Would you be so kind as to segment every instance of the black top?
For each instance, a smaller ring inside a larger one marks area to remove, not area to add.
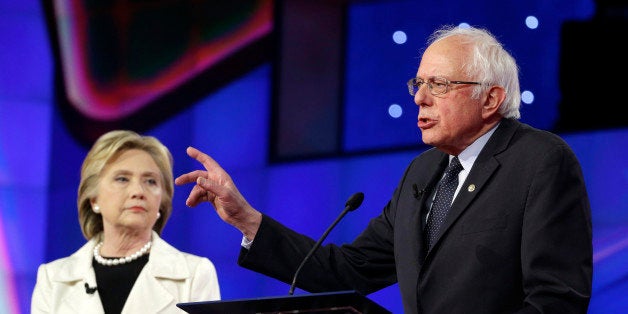
[[[97,290],[99,294],[104,310],[106,314],[117,314],[121,313],[127,298],[136,280],[149,258],[149,254],[146,254],[135,260],[124,264],[112,266],[107,266],[99,264],[94,258],[92,262],[96,277]]]

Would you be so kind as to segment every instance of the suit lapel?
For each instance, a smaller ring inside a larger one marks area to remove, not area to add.
[[[437,242],[457,220],[460,216],[469,206],[472,201],[483,189],[489,179],[499,166],[499,165],[495,160],[492,159],[482,162],[477,159],[471,172],[461,187],[459,192],[454,200],[445,220],[441,228],[441,232],[439,238],[435,241]]]
[[[96,313],[103,313],[104,311],[98,292],[91,294],[87,294],[84,285],[84,281],[77,281],[70,289],[70,291],[62,301],[62,304],[59,309],[60,312],[75,313],[83,313],[87,314]],[[87,282],[96,282],[93,272],[90,272],[91,279],[86,279]],[[68,309],[67,311],[63,309]]]
[[[149,257],[149,261],[139,275],[128,297],[123,309],[122,313],[159,313],[171,308],[173,302],[178,302],[175,298],[178,292],[177,282],[183,282],[191,276],[184,255],[159,237],[157,233],[153,232],[153,240],[154,244]]]
[[[91,269],[92,250],[95,245],[95,240],[90,240],[74,254],[70,256],[55,275],[53,280],[57,282],[61,282],[68,286],[68,290],[61,302],[58,309],[59,313],[83,313],[87,314],[104,312],[98,293],[88,294],[85,288],[85,282],[91,287],[96,286],[96,280],[94,272]]]
[[[466,211],[473,200],[484,188],[488,181],[495,171],[497,171],[500,165],[495,156],[505,150],[514,133],[520,124],[516,121],[511,119],[503,119],[498,127],[478,156],[470,172],[453,202],[441,229],[440,236],[436,239],[434,247],[437,247],[440,240],[455,223],[462,214]]]
[[[145,267],[140,274],[131,291],[124,306],[122,313],[159,313],[170,305],[174,300],[172,295],[164,288],[162,283],[155,277],[151,275],[151,273],[147,267]]]

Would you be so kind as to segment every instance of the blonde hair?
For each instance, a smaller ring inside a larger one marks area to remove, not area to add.
[[[121,154],[132,149],[137,149],[147,152],[153,159],[160,170],[163,182],[163,194],[159,211],[161,215],[157,220],[153,228],[160,235],[172,211],[172,200],[174,192],[173,165],[173,158],[168,148],[156,138],[151,136],[142,136],[135,132],[126,130],[114,130],[100,136],[91,148],[83,162],[81,169],[81,177],[78,192],[77,202],[80,226],[84,237],[89,240],[103,231],[103,225],[102,216],[93,212],[91,203],[91,199],[97,196],[98,183],[103,169]]]

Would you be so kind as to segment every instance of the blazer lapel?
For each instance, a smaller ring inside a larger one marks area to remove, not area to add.
[[[90,282],[96,282],[95,277],[91,272],[91,279],[81,280],[77,281],[70,287],[69,292],[66,297],[62,300],[59,308],[59,312],[66,313],[81,313],[90,314],[103,313],[104,311],[98,292],[91,294],[87,293],[84,285],[85,281]]]
[[[465,181],[453,202],[448,214],[442,226],[440,236],[436,241],[437,243],[440,239],[455,222],[459,217],[468,207],[471,202],[482,190],[488,180],[499,165],[495,160],[491,159],[483,162],[477,160],[473,167],[472,171]]]
[[[158,279],[153,276],[147,267],[145,267],[140,274],[135,283],[124,306],[122,313],[159,313],[170,305],[174,299],[172,295],[164,288],[162,283]]]
[[[98,293],[88,294],[85,288],[86,283],[91,287],[96,286],[96,280],[94,272],[91,269],[92,250],[95,245],[95,241],[91,240],[74,254],[68,258],[67,262],[62,265],[59,271],[55,274],[54,281],[61,282],[68,286],[68,291],[65,296],[61,301],[58,310],[61,313],[83,313],[87,314],[104,312]]]
[[[153,232],[153,239],[154,245],[150,253],[149,260],[138,277],[130,293],[122,313],[159,313],[163,311],[170,310],[173,302],[177,302],[174,296],[177,295],[177,287],[174,283],[188,279],[191,275],[187,266],[185,258],[182,254],[159,237],[157,233]]]
[[[491,176],[498,169],[500,165],[495,156],[506,149],[511,138],[520,124],[514,120],[510,119],[502,119],[500,124],[485,146],[480,153],[474,164],[472,169],[453,202],[449,212],[441,228],[441,232],[435,242],[435,246],[458,219],[467,209],[474,198],[481,192]]]

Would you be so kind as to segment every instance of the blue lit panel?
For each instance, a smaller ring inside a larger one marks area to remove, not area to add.
[[[406,88],[406,81],[415,75],[426,40],[434,29],[443,24],[459,25],[464,23],[478,27],[484,27],[493,32],[517,60],[520,67],[521,91],[524,95],[521,109],[522,121],[542,129],[552,129],[558,117],[558,104],[560,100],[559,81],[559,55],[561,27],[564,21],[589,19],[595,10],[592,1],[526,1],[522,2],[504,1],[460,1],[454,0],[442,3],[410,1],[387,1],[356,3],[349,10],[347,38],[345,95],[344,150],[349,152],[396,147],[414,146],[421,143],[416,121],[418,110]]]

